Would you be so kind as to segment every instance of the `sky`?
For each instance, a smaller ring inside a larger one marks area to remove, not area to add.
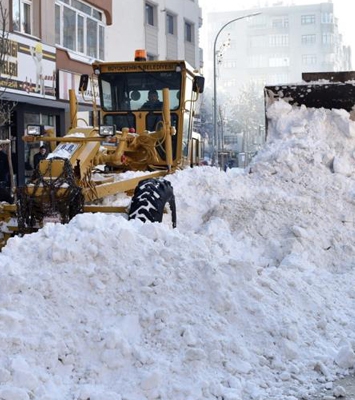
[[[343,34],[344,44],[352,46],[353,60],[353,64],[355,67],[355,41],[353,16],[355,15],[355,2],[346,0],[333,0],[335,16],[339,19],[339,31]],[[252,8],[254,4],[263,6],[266,4],[272,5],[278,1],[258,0],[253,1],[239,0],[218,0],[218,2],[212,2],[209,0],[199,0],[199,4],[204,14],[211,11],[224,11],[248,9]],[[327,0],[317,0],[313,1],[309,0],[285,0],[283,4],[319,4],[317,3],[327,2]],[[204,19],[207,20],[207,19],[204,15]]]
[[[311,400],[316,392],[329,397],[347,393],[335,380],[352,372],[355,366],[355,229],[354,218],[355,196],[355,123],[344,110],[293,108],[281,100],[267,106],[269,126],[267,142],[247,169],[229,169],[225,172],[215,167],[204,166],[182,170],[167,177],[174,189],[177,208],[177,229],[172,229],[169,212],[162,223],[144,223],[138,220],[128,221],[126,215],[88,214],[77,215],[68,225],[49,223],[38,232],[10,239],[0,254],[0,398],[4,400],[211,400]],[[106,199],[107,204],[129,205],[129,198],[123,195]]]

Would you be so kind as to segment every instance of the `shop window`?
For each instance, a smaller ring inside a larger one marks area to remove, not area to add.
[[[32,34],[32,0],[13,0],[12,12],[13,22],[13,30],[19,32],[28,34]]]
[[[55,20],[56,26],[56,44],[81,54],[94,58],[104,59],[105,51],[105,24],[103,12],[82,1],[76,0],[56,0],[56,16]]]

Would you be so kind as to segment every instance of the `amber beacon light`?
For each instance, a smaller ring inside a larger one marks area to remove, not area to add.
[[[135,61],[146,61],[147,59],[147,55],[146,50],[140,49],[141,50],[136,50],[135,53]]]

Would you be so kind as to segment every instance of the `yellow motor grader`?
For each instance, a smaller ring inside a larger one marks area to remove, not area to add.
[[[74,90],[69,90],[71,127],[66,135],[61,137],[54,136],[53,132],[40,125],[29,125],[23,139],[27,142],[49,142],[51,150],[46,159],[40,161],[31,178],[25,186],[15,189],[13,203],[0,202],[0,250],[10,236],[37,231],[48,221],[66,223],[76,215],[83,212],[127,212],[129,219],[138,218],[144,221],[161,222],[165,206],[170,205],[172,224],[176,227],[176,210],[173,189],[169,181],[162,178],[185,166],[199,165],[202,145],[200,138],[192,129],[197,100],[204,87],[204,78],[195,71],[184,61],[147,61],[145,57],[136,53],[135,62],[94,62],[92,75],[82,75],[78,92],[85,97],[89,81],[92,88],[98,87],[99,102],[94,100],[92,126],[84,125],[78,117],[78,107],[77,96]],[[103,206],[101,199],[119,193],[125,193],[133,196],[128,207]],[[150,91],[155,91],[162,101],[153,106],[147,101]]]

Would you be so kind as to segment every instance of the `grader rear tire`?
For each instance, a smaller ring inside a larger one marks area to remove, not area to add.
[[[128,214],[129,219],[139,219],[144,222],[150,221],[151,222],[162,222],[165,205],[169,204],[171,212],[173,229],[176,227],[176,211],[175,198],[172,187],[169,181],[162,179],[147,179],[140,182],[136,188],[131,202]]]

